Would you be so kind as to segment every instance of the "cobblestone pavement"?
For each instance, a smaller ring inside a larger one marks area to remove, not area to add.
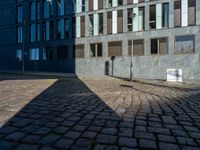
[[[48,150],[61,149],[84,150],[90,149],[101,150],[123,150],[146,149],[175,150],[181,149],[190,150],[198,150],[200,146],[200,87],[186,84],[176,86],[163,83],[159,84],[147,83],[129,82],[117,79],[93,78],[84,78],[78,79],[72,78],[64,79],[44,78],[28,76],[24,77],[20,76],[4,75],[0,74],[0,150],[6,150],[10,149],[19,150]]]

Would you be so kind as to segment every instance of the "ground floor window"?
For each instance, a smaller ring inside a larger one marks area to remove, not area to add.
[[[42,52],[43,58],[43,60],[52,60],[53,58],[53,49],[49,47],[45,47],[47,48],[43,48]]]
[[[168,50],[168,39],[165,37],[161,38],[159,38],[151,39],[151,54],[158,54],[162,55],[167,54]]]
[[[73,57],[76,58],[84,58],[84,44],[79,44],[81,45],[75,45],[73,49],[74,50],[73,53]]]
[[[22,51],[23,50],[19,49],[16,51],[16,55],[17,61],[22,61]]]
[[[192,53],[194,52],[195,42],[195,36],[193,35],[186,35],[182,36],[176,36],[175,39],[175,53],[178,54]]]
[[[67,59],[68,55],[68,46],[59,46],[57,49],[57,59]]]
[[[34,49],[30,49],[30,54],[29,52],[30,56],[30,60],[39,60],[39,48],[32,48]]]
[[[103,53],[102,52],[102,43],[96,43],[94,44],[90,44],[90,57],[102,57]]]
[[[130,57],[132,54],[132,45],[133,47],[133,56],[143,56],[144,54],[144,40],[142,39],[138,39],[140,40],[133,40],[133,44],[131,40],[129,41],[128,42],[128,49],[129,47],[128,51]]]
[[[114,42],[109,42],[108,45],[108,57],[115,56],[122,56],[122,42],[121,41],[118,41]]]

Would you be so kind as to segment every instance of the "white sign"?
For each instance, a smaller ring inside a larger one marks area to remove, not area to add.
[[[182,82],[182,69],[167,69],[167,81],[176,82]]]

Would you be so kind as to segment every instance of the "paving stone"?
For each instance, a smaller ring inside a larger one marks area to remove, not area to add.
[[[137,147],[137,143],[136,139],[132,138],[120,137],[119,140],[119,144],[120,146],[131,147]]]
[[[64,149],[69,149],[71,145],[72,145],[74,141],[73,140],[61,138],[61,139],[58,140],[55,145],[57,148]]]
[[[135,132],[135,137],[138,138],[145,139],[156,140],[156,138],[154,134],[146,132]]]
[[[142,148],[153,149],[157,149],[156,142],[151,140],[141,139],[139,141],[139,146]]]
[[[64,137],[73,139],[77,139],[81,134],[81,132],[74,131],[71,131],[67,132],[65,135],[64,133]]]
[[[40,128],[33,132],[35,134],[43,135],[48,134],[51,130],[51,128],[43,127]]]
[[[43,137],[36,135],[28,135],[26,136],[22,139],[23,142],[32,143],[37,143],[39,140],[40,139]]]
[[[70,128],[68,127],[63,126],[59,126],[55,128],[53,132],[57,133],[58,134],[63,134],[67,132]]]
[[[82,137],[86,138],[93,139],[96,137],[97,133],[98,132],[86,131],[85,131],[82,136]]]
[[[172,136],[159,134],[158,137],[159,142],[160,141],[167,142],[175,143],[176,141],[174,137]]]
[[[38,150],[39,147],[35,145],[23,144],[22,144],[18,146],[13,150]]]
[[[19,129],[15,127],[6,126],[8,127],[4,127],[0,129],[0,133],[5,134],[6,134],[6,135],[11,133]]]
[[[110,144],[115,144],[117,141],[117,136],[113,136],[109,135],[108,135],[101,134],[97,135],[97,141],[96,139],[97,143]]]
[[[94,150],[117,150],[120,149],[116,146],[109,145],[97,144],[94,148]]]
[[[162,119],[164,123],[169,124],[177,124],[173,117],[169,116],[162,116]]]
[[[103,128],[101,132],[104,134],[115,135],[117,134],[117,128]]]
[[[58,138],[59,140],[60,136],[56,134],[50,133],[52,134],[49,134],[42,138],[39,143],[46,145],[53,145],[57,140]]]
[[[189,132],[189,133],[191,137],[196,139],[200,139],[200,132]]]
[[[197,145],[192,138],[178,137],[177,138],[177,139],[180,144],[187,145],[196,146]]]
[[[12,133],[5,137],[5,139],[13,141],[18,141],[22,139],[25,135],[23,132],[15,132],[13,133]]]
[[[74,150],[90,150],[92,146],[92,140],[81,138],[79,139],[78,139],[74,145],[73,145],[71,149]]]
[[[179,150],[179,147],[177,145],[173,144],[160,142],[159,144],[160,150]]]
[[[158,133],[163,134],[168,134],[169,136],[170,132],[168,129],[164,128],[158,128],[152,127],[148,127],[148,131],[152,133],[156,133],[160,134]]]
[[[57,150],[57,149],[52,147],[46,146],[44,146],[39,149],[41,150]]]
[[[14,144],[8,141],[2,140],[0,140],[0,150],[12,150],[14,146]]]

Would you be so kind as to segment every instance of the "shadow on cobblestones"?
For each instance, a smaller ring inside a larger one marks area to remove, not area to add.
[[[95,82],[96,88],[100,88],[100,94],[92,91],[91,86],[95,81],[84,81],[74,78],[66,79],[58,79],[55,83],[34,99],[23,108],[13,117],[6,122],[0,129],[0,150],[16,149],[17,150],[35,150],[39,149],[44,150],[62,149],[83,150],[93,149],[98,150],[111,150],[158,149],[162,150],[175,149],[188,149],[198,150],[200,146],[200,93],[195,91],[184,92],[181,90],[177,91],[166,88],[143,84],[122,82],[104,81],[99,80]],[[110,91],[105,88],[110,88]],[[108,96],[109,100],[105,97]]]

